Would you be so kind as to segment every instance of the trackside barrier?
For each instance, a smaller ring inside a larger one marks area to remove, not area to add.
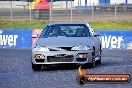
[[[14,29],[16,30],[0,30],[0,48],[30,48],[32,47],[32,43],[33,45],[37,39],[38,38],[32,38],[32,35],[40,35],[40,34],[42,30],[30,30],[18,29],[20,30]],[[102,42],[102,48],[106,48],[111,49],[115,48],[118,49],[132,49],[132,38],[131,33],[132,35],[132,30],[98,30],[95,32],[99,32],[100,34],[100,38]]]
[[[116,48],[121,49],[119,48],[124,49],[132,49],[132,30],[97,30],[97,32],[99,32],[101,37],[102,43],[102,48],[107,48],[111,49]]]
[[[18,29],[13,30],[9,30],[8,29],[4,30],[0,30],[0,48],[31,48],[32,44],[32,40],[31,42],[32,36],[32,30],[22,29],[16,30]]]

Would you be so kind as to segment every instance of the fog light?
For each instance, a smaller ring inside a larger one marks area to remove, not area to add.
[[[88,58],[88,54],[78,54],[77,57],[80,58]]]
[[[35,54],[34,57],[36,59],[41,59],[41,55],[43,54]]]

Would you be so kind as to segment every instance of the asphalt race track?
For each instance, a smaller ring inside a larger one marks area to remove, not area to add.
[[[127,84],[86,84],[82,86],[76,83],[76,72],[75,68],[66,70],[65,69],[52,69],[52,71],[45,71],[43,70],[35,72],[31,70],[31,49],[0,49],[0,88],[63,88],[106,88],[132,88],[132,82],[131,82]],[[90,74],[130,74],[132,77],[132,50],[118,50],[114,49],[110,50],[105,49],[107,50],[103,50],[102,55],[102,63],[101,65],[97,65],[96,68],[93,68],[87,69],[87,73]]]

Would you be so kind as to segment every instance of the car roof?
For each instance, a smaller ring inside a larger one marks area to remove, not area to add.
[[[62,24],[81,24],[90,25],[86,22],[53,22],[48,25]]]

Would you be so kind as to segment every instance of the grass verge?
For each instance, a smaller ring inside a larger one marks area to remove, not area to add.
[[[36,21],[36,20],[29,22],[31,21],[7,21],[3,20],[5,21],[0,21],[0,29],[42,29],[45,25],[49,23],[50,22],[44,21]],[[107,22],[89,22],[89,24],[94,28],[92,29],[99,30],[110,30],[108,29],[113,30],[132,30],[132,22],[122,21],[117,22],[109,21]]]

